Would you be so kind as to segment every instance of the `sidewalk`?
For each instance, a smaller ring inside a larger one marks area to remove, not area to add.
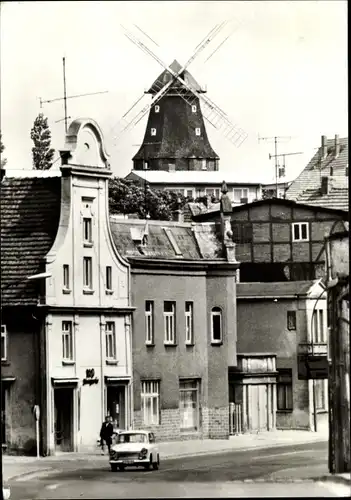
[[[260,449],[317,442],[328,441],[328,435],[324,432],[315,433],[307,431],[286,430],[266,432],[259,434],[245,434],[232,436],[227,440],[197,440],[164,442],[158,443],[162,459],[169,459],[208,454],[218,454],[227,451]],[[53,472],[59,463],[70,461],[89,461],[101,463],[107,460],[107,455],[101,456],[99,448],[90,453],[66,453],[42,458],[19,456],[3,456],[3,476],[5,482],[23,475],[42,474]],[[293,476],[306,479],[316,477],[321,480],[334,479],[341,480],[350,484],[350,474],[338,476],[329,474],[326,468],[320,467],[315,470],[301,468],[292,473]],[[284,470],[272,477],[271,480],[284,478]]]

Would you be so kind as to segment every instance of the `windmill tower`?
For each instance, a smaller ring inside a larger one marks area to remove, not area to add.
[[[204,170],[213,171],[218,170],[219,158],[211,146],[207,134],[198,96],[191,91],[189,87],[201,95],[207,91],[203,89],[187,70],[183,70],[178,61],[174,60],[170,67],[174,74],[179,74],[180,79],[174,79],[171,73],[167,69],[161,73],[152,85],[145,93],[150,94],[154,97],[165,84],[172,82],[165,94],[150,108],[147,125],[142,145],[133,158],[133,170],[166,170],[170,171],[181,170]],[[182,79],[187,85],[183,86]],[[191,98],[191,105],[188,104]]]

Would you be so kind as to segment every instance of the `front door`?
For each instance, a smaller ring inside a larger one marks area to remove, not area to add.
[[[69,452],[73,451],[73,396],[74,388],[54,388],[54,395],[55,419],[55,451]]]
[[[267,396],[268,398],[267,387],[265,384],[259,384],[255,385],[249,385],[249,429],[251,431],[259,431],[268,430]]]
[[[113,422],[115,427],[119,429],[125,429],[126,421],[126,399],[125,394],[126,390],[125,386],[107,386],[107,414],[112,416]]]

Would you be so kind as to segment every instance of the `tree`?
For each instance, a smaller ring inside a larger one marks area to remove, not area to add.
[[[34,168],[40,170],[46,170],[50,168],[52,164],[52,160],[54,155],[54,149],[50,148],[51,142],[51,133],[47,121],[49,120],[44,117],[43,113],[39,113],[37,117],[34,122],[33,128],[31,130],[31,138],[34,143],[34,147],[32,148],[33,164]]]
[[[164,190],[152,190],[148,187],[146,189],[138,183],[119,178],[112,178],[109,182],[109,204],[111,214],[135,214],[140,218],[145,218],[148,213],[152,220],[172,220],[174,212],[187,201],[185,197],[175,192]]]
[[[0,131],[0,147],[1,163],[1,168],[5,167],[6,163],[7,163],[7,159],[6,158],[2,158],[2,154],[5,148],[5,147],[2,141],[2,134]]]

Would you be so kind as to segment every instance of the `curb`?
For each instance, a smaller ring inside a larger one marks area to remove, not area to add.
[[[349,479],[335,475],[331,474],[330,476],[322,476],[317,479],[318,481],[325,482],[333,482],[335,483],[347,485],[351,487],[351,479]]]
[[[8,477],[4,482],[4,483],[8,483],[10,481],[17,481],[20,479],[22,480],[26,478],[26,477],[30,477],[34,475],[37,476],[41,474],[41,473],[56,472],[56,470],[52,467],[48,468],[41,468],[35,469],[29,472],[25,472]]]
[[[279,443],[275,444],[264,444],[256,446],[244,448],[226,448],[219,450],[211,450],[195,452],[191,453],[187,453],[172,455],[167,455],[162,453],[162,458],[171,460],[171,459],[191,457],[191,456],[212,455],[227,453],[236,452],[243,452],[262,449],[268,449],[278,448],[282,447],[289,446],[289,443]],[[311,443],[320,442],[328,442],[324,438],[311,441]],[[306,441],[297,441],[292,444],[297,445],[306,444]]]

